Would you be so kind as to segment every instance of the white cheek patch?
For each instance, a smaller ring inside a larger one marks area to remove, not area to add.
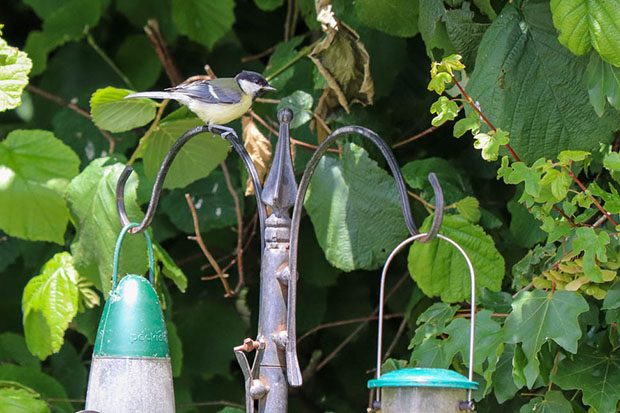
[[[249,95],[254,96],[261,88],[262,87],[254,83],[241,79],[243,80],[239,80],[239,85],[243,92]]]

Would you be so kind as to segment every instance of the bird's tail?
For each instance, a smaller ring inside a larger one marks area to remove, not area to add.
[[[177,92],[155,91],[150,92],[140,92],[127,95],[124,99],[137,98],[165,99],[171,99],[176,100],[183,104],[188,104],[189,99],[187,96]]]

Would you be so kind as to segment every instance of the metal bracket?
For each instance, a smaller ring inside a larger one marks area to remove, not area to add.
[[[269,387],[262,382],[259,378],[259,368],[265,348],[265,343],[261,341],[257,341],[247,338],[242,345],[233,348],[236,358],[244,376],[245,386],[246,413],[254,413],[254,400],[260,399],[269,391]],[[256,354],[251,367],[250,367],[246,353],[256,350]]]

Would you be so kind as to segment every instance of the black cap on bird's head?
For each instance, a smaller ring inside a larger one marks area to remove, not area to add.
[[[259,73],[251,71],[246,71],[244,70],[235,76],[235,80],[236,80],[240,88],[247,94],[251,95],[252,97],[256,97],[265,92],[270,91],[275,91],[276,89],[270,85],[263,75]]]

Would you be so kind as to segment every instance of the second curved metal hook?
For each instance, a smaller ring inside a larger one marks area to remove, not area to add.
[[[388,164],[397,185],[403,214],[407,228],[412,236],[420,236],[419,241],[424,242],[431,241],[437,236],[443,219],[444,197],[439,181],[434,173],[430,173],[428,177],[435,194],[435,213],[431,227],[424,236],[420,234],[414,222],[412,215],[405,183],[397,161],[390,148],[376,133],[366,128],[358,126],[349,126],[340,128],[333,132],[325,139],[314,153],[307,165],[299,185],[292,215],[291,224],[289,255],[289,269],[291,274],[287,299],[288,315],[287,320],[288,342],[286,350],[287,364],[287,378],[291,386],[301,386],[303,380],[299,364],[296,347],[296,318],[295,309],[296,305],[297,263],[299,231],[303,203],[312,177],[322,156],[326,153],[330,144],[342,136],[349,134],[357,134],[369,140],[378,147]]]

